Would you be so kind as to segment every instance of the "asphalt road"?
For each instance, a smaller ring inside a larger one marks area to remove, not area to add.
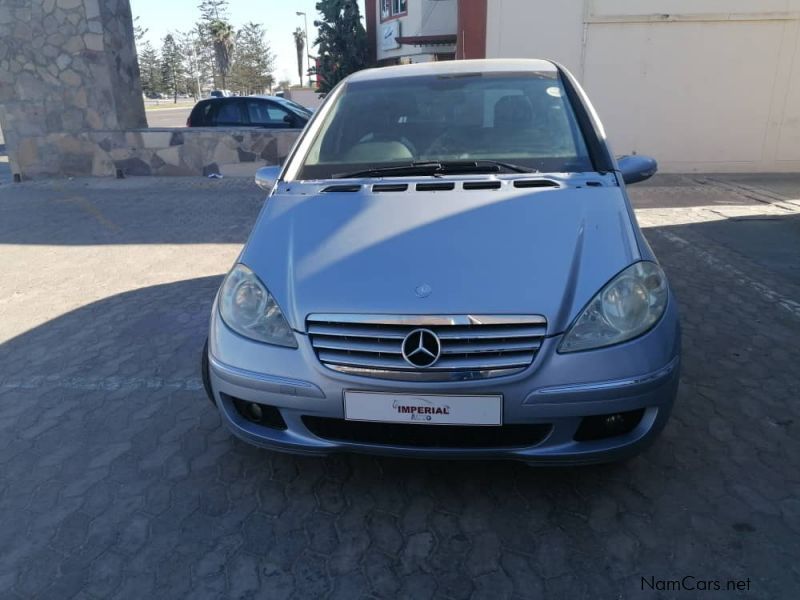
[[[191,111],[191,107],[181,107],[179,108],[160,108],[147,110],[146,114],[149,127],[153,128],[172,127],[185,127],[187,119]]]
[[[641,456],[619,465],[534,470],[515,463],[415,461],[345,455],[322,458],[296,457],[259,450],[237,441],[224,428],[202,391],[198,367],[212,299],[223,275],[237,255],[262,204],[262,196],[248,180],[187,178],[36,182],[0,186],[0,552],[0,598],[387,598],[592,598],[793,598],[800,587],[800,374],[800,278],[770,246],[770,238],[795,245],[800,206],[800,176],[793,179],[660,178],[631,190],[638,216],[679,297],[684,335],[682,383],[673,416],[659,440]],[[719,581],[722,593],[675,592],[674,582]],[[731,581],[744,592],[724,591]]]

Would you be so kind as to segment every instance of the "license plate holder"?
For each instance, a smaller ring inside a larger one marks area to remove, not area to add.
[[[502,415],[503,399],[502,395],[463,395],[411,394],[384,392],[344,391],[345,420],[357,421],[431,425],[453,425],[498,426],[502,425]]]

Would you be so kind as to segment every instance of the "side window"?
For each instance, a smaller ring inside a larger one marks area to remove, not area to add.
[[[214,118],[214,124],[218,126],[240,126],[245,124],[241,111],[240,103],[237,101],[224,101],[219,103]]]
[[[381,0],[380,7],[381,5],[381,19],[384,20],[392,16],[395,16],[407,14],[407,0]]]
[[[210,125],[210,114],[212,106],[212,103],[208,102],[202,102],[197,104],[191,112],[190,119],[192,126],[199,127]]]
[[[249,101],[247,104],[248,113],[251,124],[269,128],[290,128],[296,120],[295,116],[285,109],[275,104],[265,101]]]

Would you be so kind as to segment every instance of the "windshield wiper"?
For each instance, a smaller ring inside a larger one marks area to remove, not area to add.
[[[434,175],[441,172],[442,164],[438,162],[413,162],[407,164],[388,167],[373,168],[347,173],[340,173],[332,175],[333,179],[348,178],[375,177],[396,177],[420,175]]]
[[[467,160],[463,161],[436,161],[414,162],[403,165],[374,168],[353,172],[333,175],[334,179],[345,178],[378,177],[427,176],[451,174],[488,173],[497,173],[503,170],[519,173],[531,173],[536,171],[527,167],[493,160]]]
[[[481,164],[488,164],[495,165],[503,169],[517,173],[538,173],[539,171],[535,169],[512,163],[498,161],[492,160],[482,160],[473,161],[476,163]]]

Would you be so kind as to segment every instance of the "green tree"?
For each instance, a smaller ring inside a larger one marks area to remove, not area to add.
[[[233,89],[247,94],[262,93],[273,85],[274,56],[266,39],[265,30],[262,25],[251,22],[244,25],[236,35],[236,50],[231,68],[230,79]]]
[[[316,5],[316,9],[322,16],[322,20],[318,20],[313,23],[318,29],[318,37],[315,44],[318,46],[319,66],[317,76],[319,92],[327,93],[340,81],[350,74],[368,66],[367,36],[363,26],[357,0],[319,0]]]
[[[211,30],[212,23],[219,21],[229,22],[228,0],[203,0],[197,5],[200,13],[200,18],[196,25],[199,40],[198,59],[202,71],[207,72],[208,79],[213,79],[211,86],[218,88],[225,87],[222,83],[222,76],[217,67],[214,35]]]
[[[187,90],[197,99],[202,95],[202,86],[204,81],[209,77],[210,73],[207,69],[204,69],[200,59],[202,46],[196,31],[192,30],[185,33],[176,33],[177,42],[183,59],[184,81],[183,87]]]
[[[161,55],[161,72],[163,84],[165,91],[173,96],[175,104],[177,101],[177,95],[185,90],[185,84],[184,79],[185,73],[184,64],[184,58],[179,47],[172,34],[168,34],[164,39]]]
[[[221,79],[222,89],[226,89],[226,78],[230,70],[233,51],[235,44],[235,31],[232,25],[224,21],[218,20],[211,23],[209,29],[212,36],[216,67]]]
[[[202,21],[198,21],[195,25],[191,33],[194,40],[196,52],[196,60],[199,76],[201,90],[212,89],[216,86],[216,69],[213,45],[209,43],[206,28]]]
[[[140,74],[140,78],[143,92],[147,95],[162,92],[161,61],[157,51],[153,47],[149,41],[146,41],[140,45],[141,49],[138,52],[138,58]]]
[[[298,74],[301,87],[303,82],[303,59],[305,47],[305,35],[303,31],[300,27],[297,27],[293,34],[296,51],[298,70]]]
[[[214,21],[223,21],[228,19],[228,0],[202,0],[198,6],[202,21],[208,24]]]
[[[139,24],[139,15],[133,19],[134,29],[134,42],[137,47],[141,44],[144,37],[150,29],[144,28]]]

